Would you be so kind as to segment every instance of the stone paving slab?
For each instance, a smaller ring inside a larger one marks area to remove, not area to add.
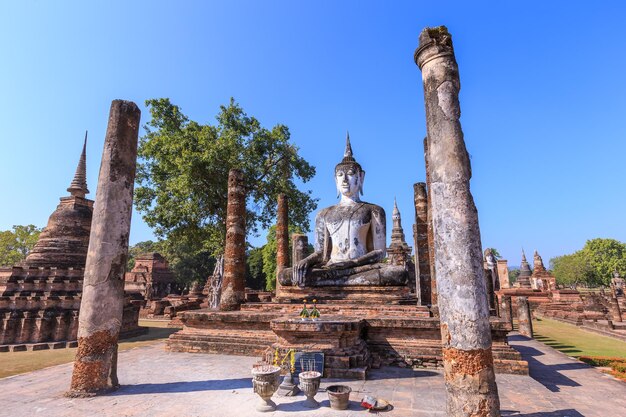
[[[359,406],[360,399],[367,394],[389,400],[395,409],[379,414],[383,416],[445,416],[445,391],[442,372],[425,370],[416,371],[389,367],[372,371],[368,381],[343,381],[353,389],[349,410],[339,411],[330,409],[326,392],[317,393],[316,399],[321,402],[321,409],[311,410],[303,407],[304,396],[274,397],[279,409],[272,413],[257,413],[254,408],[259,398],[252,392],[250,369],[256,358],[219,355],[165,352],[163,342],[153,345],[121,352],[119,358],[119,376],[123,386],[113,394],[87,399],[65,398],[62,393],[69,388],[72,364],[65,364],[0,380],[0,416],[65,416],[69,417],[88,416],[175,416],[179,417],[280,416],[365,416],[370,414]],[[512,336],[510,341],[529,362],[531,376],[497,375],[503,416],[535,417],[626,416],[626,384],[572,359],[534,340],[529,340],[521,336]],[[338,380],[323,380],[323,388]]]

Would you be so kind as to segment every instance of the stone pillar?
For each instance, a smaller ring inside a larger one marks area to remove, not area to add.
[[[437,289],[443,348],[444,377],[447,391],[447,416],[500,416],[498,392],[495,377],[491,345],[491,334],[478,217],[469,186],[471,167],[461,128],[458,95],[460,87],[458,68],[454,55],[451,37],[445,27],[423,29],[419,37],[419,46],[415,53],[415,62],[422,71],[427,123],[427,138],[428,188],[433,230]]]
[[[294,233],[292,236],[292,266],[298,264],[296,263],[307,257],[308,239],[307,235]]]
[[[500,298],[500,304],[499,308],[500,318],[508,323],[512,326],[513,322],[512,305],[511,301],[511,297],[507,295],[502,295]]]
[[[428,253],[430,272],[430,303],[435,307],[438,303],[436,278],[435,263],[435,256],[433,226],[431,197],[429,193],[431,189],[430,178],[428,154],[428,138],[424,138],[424,153],[426,173],[426,186],[428,191],[427,196],[427,235]]]
[[[124,276],[127,258],[136,164],[140,111],[136,104],[130,101],[114,100],[111,105],[100,169],[84,277],[78,328],[78,348],[75,360],[69,396],[89,396],[108,391],[119,386],[117,375],[117,344],[122,321],[124,298]]]
[[[239,310],[245,296],[245,249],[246,227],[245,223],[246,207],[246,196],[244,186],[243,172],[236,169],[230,169],[228,179],[228,196],[226,226],[226,239],[224,257],[224,274],[222,282],[220,305],[220,310],[225,311]]]
[[[285,195],[281,193],[278,197],[277,218],[276,236],[277,246],[276,288],[276,297],[280,297],[281,293],[281,286],[279,279],[280,274],[285,268],[289,267],[289,243],[288,220],[288,203]]]
[[[431,297],[431,278],[430,249],[428,241],[428,206],[426,184],[422,182],[414,183],[414,201],[415,213],[414,236],[415,253],[416,289],[419,304],[424,305],[432,304]]]
[[[517,306],[518,328],[518,332],[522,335],[531,338],[533,337],[532,318],[531,314],[530,305],[527,297],[518,296],[516,300]]]
[[[511,287],[509,278],[508,269],[508,261],[501,259],[497,261],[497,267],[500,289],[507,289]]]

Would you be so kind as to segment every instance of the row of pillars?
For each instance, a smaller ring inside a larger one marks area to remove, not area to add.
[[[478,218],[469,185],[471,169],[459,118],[461,113],[458,97],[460,87],[459,74],[450,35],[445,27],[422,30],[414,60],[422,72],[427,124],[426,150],[429,224],[433,228],[427,234],[431,250],[429,256],[432,282],[436,280],[436,292],[431,285],[431,300],[438,304],[441,323],[445,381],[447,393],[447,415],[452,416],[500,416],[499,401],[493,366],[489,317]],[[140,111],[134,103],[116,100],[112,104],[99,178],[86,267],[78,335],[78,350],[74,367],[70,395],[88,395],[116,387],[117,340],[121,324],[123,297],[123,275],[128,245]],[[222,302],[225,308],[235,307],[243,298],[243,283],[237,277],[244,265],[240,262],[227,260],[245,251],[245,195],[243,191],[241,173],[231,172],[229,179],[229,198],[227,218],[227,237]]]

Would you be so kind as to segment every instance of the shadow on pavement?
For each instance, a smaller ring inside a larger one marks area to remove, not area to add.
[[[585,417],[584,415],[573,409],[565,409],[563,410],[559,410],[548,412],[541,412],[526,414],[519,414],[519,412],[515,411],[502,410],[501,412],[503,417],[565,417]]]
[[[559,372],[565,370],[586,369],[590,367],[584,363],[576,362],[569,362],[551,365],[544,364],[534,357],[544,355],[544,353],[532,347],[520,344],[511,343],[512,346],[521,353],[523,359],[527,361],[529,366],[529,373],[531,377],[543,385],[549,390],[553,392],[560,392],[560,386],[567,386],[572,387],[581,386],[577,382],[565,376]],[[508,341],[526,341],[531,340],[523,336],[515,335],[510,337]],[[560,414],[554,414],[556,417]]]
[[[146,394],[167,393],[194,392],[201,391],[228,390],[247,388],[252,388],[252,378],[240,378],[238,379],[195,381],[169,382],[165,383],[150,383],[130,385],[122,385],[118,390],[110,395],[114,396]]]
[[[379,380],[390,379],[409,378],[429,377],[441,375],[441,374],[433,371],[423,370],[416,370],[403,368],[391,367],[386,366],[379,369],[374,369],[369,371],[367,378],[369,380]]]

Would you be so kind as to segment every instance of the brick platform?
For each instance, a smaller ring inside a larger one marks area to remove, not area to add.
[[[369,367],[376,368],[385,365],[418,368],[433,368],[442,366],[441,338],[438,319],[424,306],[393,305],[356,303],[348,301],[335,301],[327,303],[317,303],[323,318],[340,316],[343,321],[357,320],[363,322],[359,337],[365,342],[370,358]],[[294,303],[250,303],[242,305],[241,312],[221,312],[206,310],[189,311],[181,314],[182,330],[170,336],[167,343],[167,350],[179,352],[214,353],[254,356],[260,356],[270,347],[279,343],[281,330],[277,329],[279,334],[272,329],[272,322],[297,318],[302,305]],[[493,317],[491,322],[495,368],[498,373],[528,374],[528,363],[522,360],[520,354],[506,343],[506,335],[511,329],[510,324]],[[360,378],[361,364],[354,360],[350,367],[354,372],[353,377]],[[337,371],[334,362],[324,370],[330,374]]]

